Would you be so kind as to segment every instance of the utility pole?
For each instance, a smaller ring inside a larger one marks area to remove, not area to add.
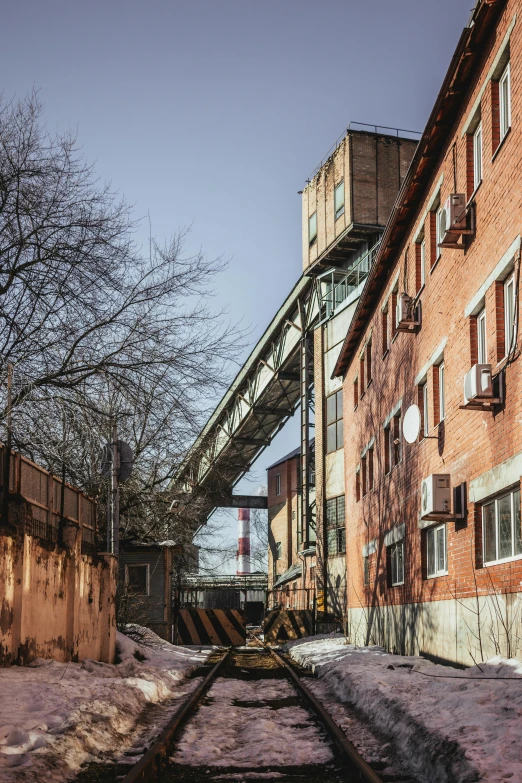
[[[8,527],[9,497],[10,473],[10,469],[12,442],[12,382],[13,368],[12,364],[8,364],[7,371],[7,434],[6,443],[4,451],[3,476],[2,514],[2,522],[4,527]]]

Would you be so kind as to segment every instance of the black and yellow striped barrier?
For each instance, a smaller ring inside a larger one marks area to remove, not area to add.
[[[190,645],[211,644],[226,646],[241,646],[245,644],[246,638],[246,628],[245,619],[242,612],[236,609],[217,609],[211,610],[186,608],[179,610],[177,629],[178,644]]]
[[[266,617],[263,630],[264,634],[264,641],[270,643],[278,643],[303,638],[312,634],[312,614],[310,610],[272,610]]]

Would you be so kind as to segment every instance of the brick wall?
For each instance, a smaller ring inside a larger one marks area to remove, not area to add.
[[[294,563],[298,562],[297,553],[297,525],[299,516],[298,501],[298,481],[299,457],[293,457],[267,470],[268,496],[269,546],[268,557],[268,586],[270,590],[274,581],[274,573],[278,576],[282,574]],[[281,541],[281,558],[276,560],[276,543]],[[280,475],[281,489],[280,495],[276,494],[277,476]]]
[[[513,472],[505,461],[522,453],[522,381],[520,357],[507,365],[504,331],[504,280],[510,269],[509,264],[487,282],[502,260],[517,265],[517,241],[522,229],[522,27],[519,20],[513,28],[510,41],[512,128],[499,146],[498,128],[498,89],[487,76],[516,11],[520,18],[522,1],[512,0],[506,6],[470,92],[462,102],[461,114],[451,133],[415,217],[405,235],[364,335],[353,355],[344,380],[348,601],[365,637],[401,648],[409,638],[411,651],[421,649],[448,658],[469,661],[469,649],[480,657],[473,603],[479,597],[491,618],[497,600],[508,614],[509,595],[521,590],[522,559],[484,567],[482,552],[482,503],[470,501],[467,522],[447,522],[447,575],[427,579],[425,531],[419,527],[421,480],[431,473],[449,473],[453,487],[465,481],[469,489],[481,477],[497,477],[489,486],[500,491],[504,474],[507,488],[513,485]],[[475,194],[476,236],[467,242],[466,250],[444,249],[438,255],[435,243],[435,213],[428,208],[439,203],[435,190],[443,175],[439,202],[444,203],[457,179],[457,192],[469,193],[469,141],[465,132],[471,110],[482,87],[481,112],[483,140],[483,179]],[[415,295],[419,283],[415,263],[404,269],[406,253],[416,258],[415,242],[423,235],[427,241],[426,282],[421,294],[422,326],[417,334],[397,333],[391,340],[389,353],[372,352],[372,384],[353,410],[353,383],[359,372],[358,357],[370,328],[374,345],[382,345],[384,322],[382,312],[392,296],[392,283],[399,272],[400,289]],[[476,332],[470,305],[480,306],[481,295],[486,309],[487,353],[495,374],[505,368],[506,404],[498,413],[463,410],[463,379],[476,355]],[[402,399],[401,413],[419,400],[418,380],[423,367],[428,386],[429,436],[411,445],[401,442],[401,462],[386,473],[383,423]],[[406,527],[404,585],[390,586],[390,549],[385,546],[385,534],[404,522]],[[375,436],[374,488],[357,502],[355,495],[356,470],[363,447]],[[444,362],[445,419],[438,424],[439,393],[437,364]],[[363,584],[363,546],[370,548],[368,585]],[[439,615],[418,608],[440,601]],[[393,634],[388,625],[396,623]],[[399,612],[406,605],[411,611]]]

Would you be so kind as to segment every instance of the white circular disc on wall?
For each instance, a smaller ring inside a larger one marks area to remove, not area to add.
[[[403,435],[407,443],[411,444],[415,442],[419,435],[421,427],[421,415],[419,407],[414,404],[409,407],[404,416],[403,425]]]

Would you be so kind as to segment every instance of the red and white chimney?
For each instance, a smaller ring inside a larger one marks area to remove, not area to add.
[[[244,509],[240,508],[238,511],[238,539],[237,562],[237,575],[251,574],[250,543],[250,509]]]

